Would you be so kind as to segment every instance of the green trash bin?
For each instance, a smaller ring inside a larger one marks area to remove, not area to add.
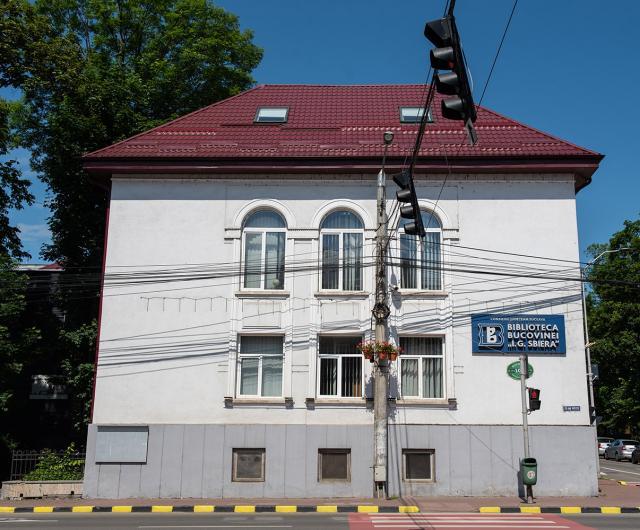
[[[537,482],[537,460],[534,458],[525,458],[521,460],[520,468],[522,479],[524,485],[535,485]]]

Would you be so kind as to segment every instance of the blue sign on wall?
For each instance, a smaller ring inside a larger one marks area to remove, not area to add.
[[[532,354],[566,354],[564,315],[516,315],[482,314],[480,315],[472,315],[472,352],[487,354],[517,354],[525,352]]]

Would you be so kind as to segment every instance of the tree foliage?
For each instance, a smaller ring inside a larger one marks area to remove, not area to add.
[[[26,305],[25,293],[27,284],[27,277],[15,270],[16,263],[7,256],[0,256],[0,396],[0,413],[7,411],[12,398],[17,376],[21,374],[25,356],[28,356],[29,348],[37,339],[39,335],[37,330],[33,328],[24,328],[19,324]]]
[[[590,246],[589,252],[594,259],[600,256],[587,273],[593,289],[588,298],[588,318],[593,361],[599,365],[600,380],[596,385],[596,406],[599,414],[603,418],[601,425],[611,435],[627,434],[640,435],[640,287],[640,219],[633,221],[625,221],[623,229],[612,236],[607,244]],[[604,280],[617,280],[628,284],[605,283]]]
[[[11,145],[10,136],[9,120],[12,105],[7,101],[0,99],[0,161],[0,183],[0,256],[10,256],[17,259],[30,256],[22,250],[18,227],[11,225],[9,215],[10,209],[22,209],[25,205],[33,204],[34,198],[29,191],[30,180],[22,178],[20,171],[16,165],[16,160],[6,159]]]
[[[5,8],[0,21],[0,83],[21,88],[25,96],[19,128],[22,145],[32,151],[32,166],[52,191],[50,226],[54,242],[46,248],[45,257],[69,265],[100,264],[105,194],[89,182],[81,167],[81,154],[101,148],[245,89],[254,83],[250,73],[260,61],[262,51],[253,44],[251,31],[240,31],[237,17],[203,0],[5,0]]]

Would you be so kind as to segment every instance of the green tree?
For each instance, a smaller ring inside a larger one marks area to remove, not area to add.
[[[32,151],[32,165],[52,192],[50,225],[53,241],[45,250],[45,257],[68,266],[100,265],[106,194],[90,182],[82,170],[81,156],[248,88],[253,82],[250,72],[260,62],[262,51],[253,44],[251,31],[240,31],[237,18],[206,0],[39,0],[31,3],[26,0],[8,0],[0,26],[2,41],[0,45],[0,82],[23,89],[24,105],[19,128],[23,146]]]
[[[603,417],[601,425],[609,433],[616,435],[626,433],[636,436],[640,435],[640,219],[633,221],[625,221],[623,229],[612,236],[607,244],[592,245],[588,250],[594,258],[606,251],[616,251],[603,254],[587,272],[592,290],[588,298],[588,318],[593,361],[599,365],[600,380],[596,385],[596,405],[599,415]]]
[[[9,213],[11,209],[22,209],[25,205],[33,204],[34,198],[29,191],[30,181],[22,178],[19,170],[16,165],[16,161],[9,158],[9,150],[11,146],[10,137],[9,120],[12,104],[0,98],[0,256],[12,257],[17,259],[30,256],[22,250],[18,227],[10,224]]]
[[[82,168],[81,156],[249,88],[254,82],[250,72],[261,62],[262,50],[253,44],[251,31],[240,31],[237,17],[205,0],[3,0],[0,15],[0,85],[21,89],[23,97],[19,111],[14,113],[14,130],[21,146],[30,150],[32,167],[46,184],[51,194],[49,224],[53,242],[44,248],[43,256],[64,266],[66,270],[60,291],[60,305],[66,313],[65,328],[60,335],[60,344],[72,346],[60,364],[73,395],[74,420],[87,417],[90,404],[92,368],[95,346],[89,339],[95,337],[95,321],[98,307],[99,270],[101,263],[107,191],[88,179]]]

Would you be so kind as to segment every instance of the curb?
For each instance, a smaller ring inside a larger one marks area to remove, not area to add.
[[[209,513],[215,512],[232,513],[300,513],[304,512],[331,513],[340,513],[344,512],[357,513],[416,513],[420,511],[417,506],[388,506],[366,505],[157,505],[139,506],[125,505],[103,506],[79,505],[81,506],[42,506],[28,507],[0,506],[0,514],[5,513],[133,513],[139,512],[164,513],[180,512]]]
[[[543,513],[566,514],[610,514],[633,513],[640,513],[640,507],[617,507],[613,506],[591,507],[561,506],[562,507],[519,506],[521,507],[479,507],[479,513],[523,513],[532,514]]]

